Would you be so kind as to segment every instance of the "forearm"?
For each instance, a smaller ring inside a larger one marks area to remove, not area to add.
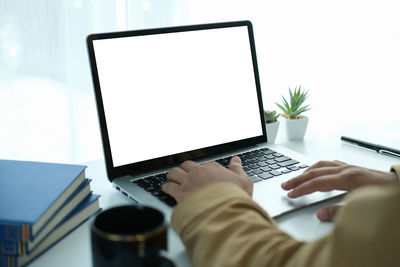
[[[288,266],[288,261],[292,256],[304,243],[297,241],[279,229],[271,218],[259,206],[254,203],[250,197],[240,189],[227,183],[217,183],[209,186],[201,191],[196,192],[178,206],[172,217],[172,224],[184,243],[191,262],[193,266]],[[226,195],[233,196],[227,199]]]
[[[378,191],[378,197],[374,198],[375,191],[367,192],[361,200],[353,201],[349,198],[349,203],[340,214],[333,233],[325,237],[310,243],[304,243],[297,241],[280,230],[269,216],[240,189],[227,183],[215,183],[198,190],[178,205],[172,217],[172,224],[176,231],[181,237],[193,266],[295,266],[299,267],[336,266],[378,266],[380,261],[388,264],[380,266],[400,266],[395,249],[400,246],[400,238],[396,225],[384,223],[400,220],[398,212],[400,197],[399,187],[383,188],[378,190],[392,190],[388,196]]]

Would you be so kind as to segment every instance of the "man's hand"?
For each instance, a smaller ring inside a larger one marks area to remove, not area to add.
[[[384,172],[365,168],[351,165],[338,161],[320,161],[310,167],[302,174],[281,184],[282,188],[286,190],[292,190],[288,193],[288,197],[295,198],[300,196],[318,191],[324,192],[334,190],[341,190],[350,191],[359,187],[367,185],[380,185],[394,183],[397,181],[397,177],[395,173],[391,172]],[[339,206],[330,206],[318,210],[317,215],[321,221],[332,221],[333,218],[338,210]]]
[[[215,162],[212,162],[201,165],[191,161],[186,161],[182,163],[180,167],[173,168],[167,175],[167,182],[162,186],[162,190],[166,193],[172,196],[179,202],[192,192],[201,187],[213,182],[222,182],[222,181],[234,183],[241,188],[251,196],[253,191],[253,183],[243,170],[241,165],[241,161],[239,157],[232,157],[229,168],[228,169]]]

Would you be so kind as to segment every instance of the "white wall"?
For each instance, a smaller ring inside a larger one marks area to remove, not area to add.
[[[356,125],[362,126],[373,123],[377,127],[385,127],[399,138],[396,146],[400,148],[400,133],[394,131],[400,131],[399,105],[400,91],[400,17],[397,13],[400,9],[400,2],[395,0],[338,0],[334,1],[318,0],[291,0],[269,1],[252,0],[240,1],[225,0],[221,1],[205,0],[199,1],[191,0],[189,6],[189,22],[194,23],[248,19],[252,21],[254,26],[264,104],[266,109],[276,109],[274,102],[280,101],[282,94],[287,95],[288,87],[294,87],[299,84],[309,90],[312,110],[306,113],[310,118],[310,129],[325,135],[328,131],[336,131],[340,125],[346,125],[346,129]]]
[[[185,8],[185,3],[180,0],[60,0],[53,1],[39,0],[32,1],[18,0],[12,1],[0,0],[0,151],[0,158],[26,160],[34,160],[58,162],[82,162],[100,158],[103,156],[92,84],[85,41],[87,35],[91,33],[165,26],[182,23],[185,12],[180,12],[180,7]]]
[[[0,158],[55,161],[62,162],[82,162],[102,157],[102,153],[91,81],[84,40],[88,33],[95,32],[246,19],[250,19],[254,25],[259,66],[265,109],[276,109],[274,102],[279,101],[282,94],[286,95],[288,88],[300,84],[310,92],[309,102],[312,108],[307,114],[310,118],[310,130],[322,135],[340,131],[337,128],[350,129],[357,127],[373,128],[378,135],[381,129],[388,129],[391,136],[400,141],[399,131],[400,61],[400,3],[396,0],[338,0],[334,1],[318,0],[281,0],[277,1],[235,0],[138,0],[96,1],[66,0],[50,1],[0,0]]]

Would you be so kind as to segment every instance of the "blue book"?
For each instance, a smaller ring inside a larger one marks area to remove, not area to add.
[[[51,247],[76,228],[84,222],[99,210],[99,195],[91,194],[86,198],[69,214],[65,217],[63,221],[58,224],[56,228],[45,237],[37,247],[35,247],[31,253],[27,255],[19,256],[0,255],[0,267],[11,267],[24,266],[39,256],[44,252]]]
[[[0,240],[21,241],[26,242],[33,239],[34,237],[74,191],[78,188],[85,178],[85,172],[86,166],[79,165],[24,161],[4,160],[0,160]]]
[[[85,179],[83,182],[63,204],[57,212],[52,216],[41,230],[35,235],[33,239],[27,242],[20,241],[0,240],[0,254],[15,255],[25,255],[30,253],[43,239],[47,234],[55,228],[58,223],[64,219],[77,205],[91,193],[90,188],[90,179]]]

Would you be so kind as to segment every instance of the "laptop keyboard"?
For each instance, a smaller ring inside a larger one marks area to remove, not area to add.
[[[242,161],[242,165],[244,170],[254,183],[258,182],[278,176],[287,173],[308,167],[308,165],[301,164],[296,160],[286,156],[268,148],[263,148],[256,150],[239,154],[238,155]],[[161,191],[161,185],[165,183],[167,172],[131,181],[141,187],[166,204],[172,207],[176,205],[175,199]],[[232,156],[227,157],[216,160],[216,161],[223,166],[228,167]]]
[[[165,183],[166,182],[166,178],[167,172],[163,173],[161,173],[156,175],[143,178],[141,179],[131,181],[144,189],[163,202],[169,206],[173,207],[177,204],[176,200],[172,197],[171,196],[164,193],[161,189],[161,185]]]
[[[256,150],[236,155],[241,158],[242,162],[243,169],[246,173],[252,180],[254,183],[287,173],[308,167],[308,165],[301,164],[296,160],[279,153],[273,150],[266,148]],[[229,167],[229,163],[232,157],[229,157],[221,159],[215,161],[226,167]]]

